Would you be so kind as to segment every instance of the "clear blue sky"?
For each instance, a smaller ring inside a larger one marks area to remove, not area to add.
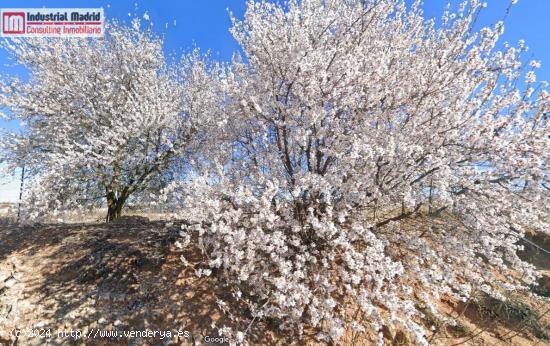
[[[245,8],[246,0],[181,0],[177,1],[145,0],[135,1],[113,0],[108,1],[96,0],[2,0],[0,8],[25,8],[46,7],[55,8],[78,7],[103,7],[107,18],[129,19],[128,13],[141,15],[147,11],[157,31],[165,34],[167,52],[185,50],[197,46],[204,50],[211,50],[213,59],[229,60],[232,54],[239,49],[236,43],[228,31],[230,24],[228,9],[241,18]],[[537,74],[539,80],[550,80],[550,0],[521,0],[513,8],[506,21],[506,31],[503,39],[515,45],[520,38],[525,40],[530,49],[527,57],[542,60],[542,67]],[[479,27],[495,23],[502,18],[508,5],[509,0],[486,0],[488,5],[478,21]],[[18,186],[15,182],[0,178],[0,200],[14,200]],[[446,2],[442,0],[424,0],[425,17],[439,17]],[[15,74],[25,75],[23,68],[6,67],[10,63],[5,53],[0,48],[0,75]],[[0,129],[18,130],[18,123],[0,120]],[[456,5],[459,1],[452,0],[452,4]]]

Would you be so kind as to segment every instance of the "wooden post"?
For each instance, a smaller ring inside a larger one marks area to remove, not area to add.
[[[20,184],[20,190],[18,207],[17,218],[16,223],[19,223],[20,219],[21,209],[22,199],[24,186],[25,170],[25,164],[23,164],[22,167],[21,177]]]
[[[430,177],[430,182],[429,199],[429,206],[428,215],[431,216],[432,216],[432,209],[433,191],[433,176]]]

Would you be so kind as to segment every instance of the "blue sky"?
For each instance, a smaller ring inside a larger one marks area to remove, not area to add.
[[[161,1],[142,0],[138,1],[64,0],[2,0],[0,8],[32,8],[39,7],[62,8],[78,7],[83,8],[103,7],[107,18],[129,19],[128,13],[141,15],[147,10],[157,32],[165,34],[165,45],[167,52],[186,50],[196,46],[204,50],[210,50],[214,59],[221,60],[229,60],[232,54],[239,49],[235,41],[228,31],[230,24],[228,9],[238,17],[242,17],[245,8],[246,0],[195,0]],[[539,80],[550,80],[550,0],[520,0],[506,19],[506,31],[503,39],[515,45],[520,38],[525,40],[530,49],[526,58],[542,60],[542,67],[537,74]],[[478,27],[492,24],[502,19],[508,5],[509,0],[487,0],[488,6],[479,18]],[[14,179],[0,178],[0,201],[9,200],[16,200],[18,185]],[[440,16],[446,1],[440,0],[425,0],[423,6],[427,18]],[[0,75],[11,74],[25,75],[23,68],[5,66],[11,64],[4,51],[0,50]],[[17,130],[18,124],[0,119],[0,129]],[[459,1],[451,0],[455,6]]]

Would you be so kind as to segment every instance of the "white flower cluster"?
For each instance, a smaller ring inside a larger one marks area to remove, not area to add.
[[[280,328],[303,331],[304,323],[319,330],[318,338],[326,341],[339,339],[343,334],[346,326],[353,325],[359,330],[364,331],[366,321],[377,335],[383,325],[392,324],[394,319],[418,331],[419,340],[423,340],[422,328],[411,320],[416,311],[412,305],[413,290],[401,280],[405,272],[402,264],[395,261],[385,253],[388,242],[377,237],[371,230],[360,223],[349,224],[347,218],[339,217],[332,212],[330,201],[318,201],[326,204],[324,213],[309,207],[303,220],[297,220],[291,211],[293,207],[292,199],[280,201],[276,196],[280,190],[270,180],[259,186],[232,186],[227,182],[221,186],[209,184],[202,179],[202,189],[197,183],[193,185],[194,192],[210,190],[209,199],[203,200],[191,193],[189,201],[195,203],[191,209],[195,215],[202,215],[203,221],[195,230],[200,233],[200,246],[208,257],[208,264],[212,269],[217,268],[229,273],[230,282],[245,291],[238,299],[245,299],[258,316],[281,319]],[[220,203],[210,203],[217,195]],[[351,314],[351,309],[358,309],[362,312]],[[200,276],[207,270],[201,269]]]
[[[246,55],[246,64],[238,56],[220,81],[227,95],[223,113],[231,119],[216,137],[218,152],[210,153],[213,170],[173,190],[181,198],[182,216],[197,222],[201,249],[209,256],[208,264],[234,285],[257,316],[278,319],[280,327],[300,332],[313,327],[321,339],[336,341],[348,330],[381,340],[382,327],[407,331],[421,345],[430,331],[420,324],[422,308],[445,320],[437,305],[443,296],[465,301],[479,290],[500,298],[503,291],[523,289],[537,280],[534,267],[518,258],[519,240],[527,229],[548,232],[550,143],[548,126],[550,105],[545,89],[518,90],[518,78],[536,84],[534,72],[522,73],[521,54],[527,50],[524,42],[498,50],[497,43],[503,31],[503,23],[474,32],[474,20],[483,3],[465,1],[457,14],[446,13],[441,28],[423,18],[419,1],[408,7],[403,1],[290,0],[283,6],[270,2],[250,2],[243,21],[235,19],[232,31]]]

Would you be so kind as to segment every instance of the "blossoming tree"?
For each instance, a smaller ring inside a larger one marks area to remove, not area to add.
[[[128,199],[166,180],[168,169],[194,150],[204,137],[204,128],[210,124],[212,104],[217,100],[212,82],[215,76],[214,70],[198,52],[194,52],[175,64],[167,63],[163,50],[163,42],[148,29],[144,29],[137,19],[129,26],[115,22],[109,24],[104,39],[15,39],[5,42],[3,46],[17,62],[27,68],[30,76],[26,83],[18,79],[4,81],[1,86],[0,103],[8,111],[6,116],[26,123],[21,133],[4,136],[2,140],[4,159],[13,164],[24,162],[28,171],[33,173],[30,192],[25,196],[33,216],[38,216],[41,211],[64,210],[82,206],[108,204],[107,220],[111,221],[119,217]]]
[[[443,296],[465,301],[477,290],[499,297],[506,291],[523,289],[534,283],[538,273],[518,257],[519,241],[527,230],[548,232],[550,209],[549,177],[550,147],[548,120],[550,97],[543,84],[537,84],[535,73],[539,61],[523,64],[524,42],[514,46],[498,43],[504,28],[502,22],[475,32],[474,21],[483,4],[475,0],[463,2],[456,13],[446,9],[440,23],[424,18],[419,0],[409,6],[402,0],[290,0],[283,4],[250,1],[243,20],[234,20],[232,32],[244,51],[246,62],[236,59],[224,79],[231,121],[226,128],[225,152],[231,152],[211,172],[188,183],[186,193],[174,193],[184,200],[185,215],[193,215],[200,235],[200,244],[211,259],[197,274],[208,275],[214,268],[234,286],[235,297],[249,305],[253,322],[265,317],[277,319],[281,327],[301,333],[305,327],[316,329],[320,339],[338,341],[345,332],[374,335],[381,343],[383,327],[408,331],[418,344],[427,344],[427,332],[418,320],[422,308],[439,316],[438,300]],[[242,340],[250,328],[245,326],[234,335]]]
[[[427,331],[419,320],[423,310],[454,323],[439,312],[440,297],[466,301],[478,290],[503,300],[505,292],[522,290],[535,283],[538,275],[533,266],[518,258],[519,241],[527,231],[549,232],[550,198],[550,134],[549,130],[550,94],[536,78],[539,61],[524,62],[525,44],[500,43],[503,23],[474,31],[475,20],[484,5],[476,0],[464,1],[456,11],[446,10],[439,21],[425,19],[419,1],[389,0],[289,0],[284,3],[250,1],[243,20],[234,19],[232,31],[246,58],[236,57],[227,69],[208,65],[196,52],[174,67],[165,61],[161,40],[138,26],[113,25],[104,40],[18,40],[4,45],[30,72],[30,82],[13,81],[1,84],[0,103],[10,111],[9,116],[27,122],[24,133],[3,138],[2,145],[8,162],[24,163],[34,176],[29,202],[36,209],[62,209],[106,200],[109,220],[117,218],[128,198],[163,183],[175,163],[188,163],[186,179],[167,186],[163,201],[179,207],[188,226],[179,245],[191,245],[191,232],[198,231],[197,245],[208,259],[196,267],[196,275],[218,275],[251,315],[240,330],[221,329],[242,342],[256,321],[270,317],[283,329],[303,334],[305,329],[314,330],[320,340],[336,342],[345,334],[384,341],[384,331],[405,330],[420,344],[428,344]]]

